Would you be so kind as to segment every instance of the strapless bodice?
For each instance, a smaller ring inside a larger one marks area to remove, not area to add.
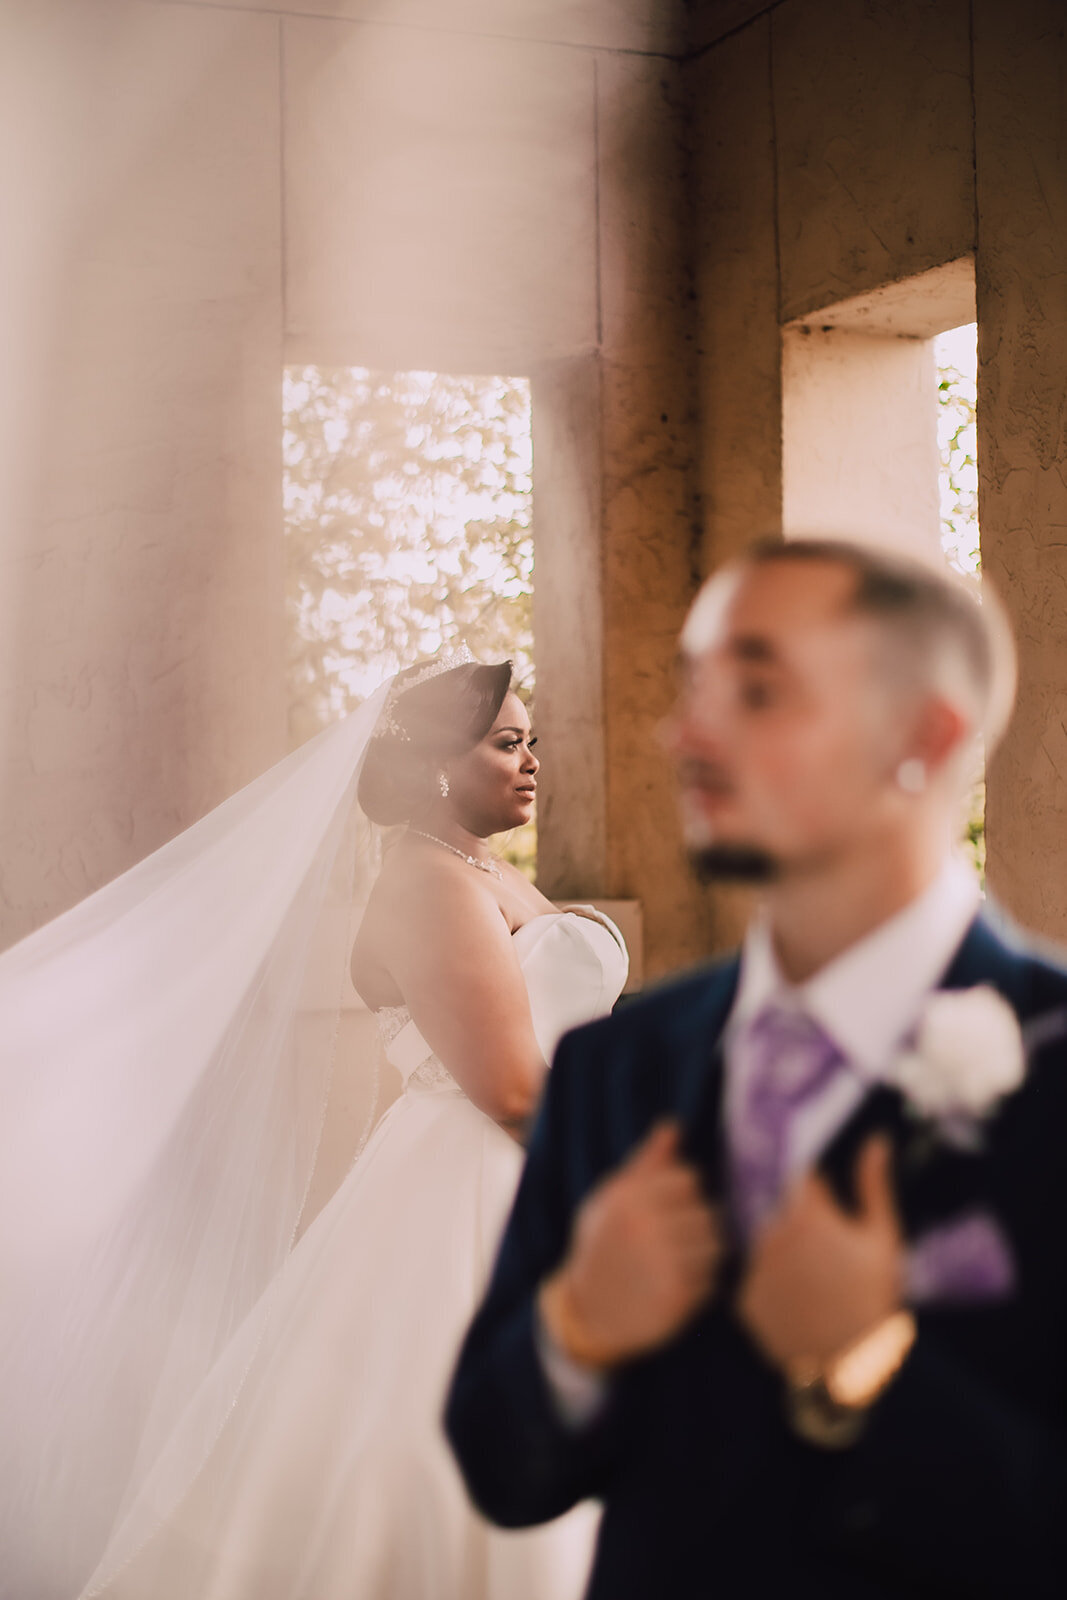
[[[628,958],[623,938],[611,920],[598,911],[586,907],[535,916],[515,930],[512,938],[527,987],[535,1035],[545,1060],[550,1062],[560,1038],[567,1030],[609,1012],[621,992],[628,973]],[[407,1092],[462,1092],[458,1084],[425,1042],[406,1005],[383,1007],[376,1012],[386,1059],[400,1072]]]

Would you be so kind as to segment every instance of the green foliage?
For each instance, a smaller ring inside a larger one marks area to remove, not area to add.
[[[967,809],[964,828],[963,841],[981,880],[984,882],[986,855],[985,824],[985,783],[983,775],[974,785],[968,798]]]
[[[941,526],[942,546],[951,564],[963,574],[977,574],[981,568],[978,512],[977,437],[976,433],[977,375],[976,326],[971,324],[942,336],[935,345],[938,364],[938,439],[940,459]],[[965,846],[983,882],[985,866],[985,773],[977,778],[967,799],[963,836]]]
[[[362,368],[304,367],[287,369],[284,382],[284,503],[287,528],[291,735],[297,744],[360,702],[386,675],[463,638],[480,660],[514,659],[519,680],[529,685],[532,673],[531,595],[533,562],[529,383],[504,377],[459,377],[425,372],[375,373]]]
[[[976,359],[975,328],[958,328],[938,342],[938,440],[940,457],[941,521],[942,545],[952,565],[965,574],[980,571],[976,417]]]

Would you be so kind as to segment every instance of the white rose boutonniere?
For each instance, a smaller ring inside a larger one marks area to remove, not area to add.
[[[912,1044],[896,1058],[894,1081],[918,1115],[939,1123],[950,1137],[963,1135],[961,1142],[971,1142],[975,1124],[993,1111],[998,1101],[1019,1087],[1025,1074],[1026,1052],[1016,1013],[993,987],[984,985],[961,991],[936,991],[926,1000]]]

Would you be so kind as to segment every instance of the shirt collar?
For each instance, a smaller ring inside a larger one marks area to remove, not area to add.
[[[738,993],[730,1020],[731,1031],[772,1002],[805,1012],[833,1038],[859,1073],[874,1082],[884,1076],[903,1039],[914,1023],[924,996],[937,984],[979,907],[981,896],[976,876],[958,857],[951,857],[931,884],[918,897],[801,984],[792,986],[781,973],[765,918],[756,917],[744,940]]]

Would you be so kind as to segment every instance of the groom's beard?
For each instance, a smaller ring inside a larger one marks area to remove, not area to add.
[[[780,864],[772,855],[756,846],[712,844],[689,849],[689,859],[692,868],[700,883],[729,882],[752,885],[763,885],[774,881],[780,874]]]
[[[735,796],[736,788],[728,770],[715,760],[690,755],[679,763],[680,808],[683,836],[692,869],[700,882],[726,881],[750,885],[768,884],[780,874],[780,864],[769,852],[756,844],[716,842],[711,827],[702,813],[701,795],[730,799]]]

